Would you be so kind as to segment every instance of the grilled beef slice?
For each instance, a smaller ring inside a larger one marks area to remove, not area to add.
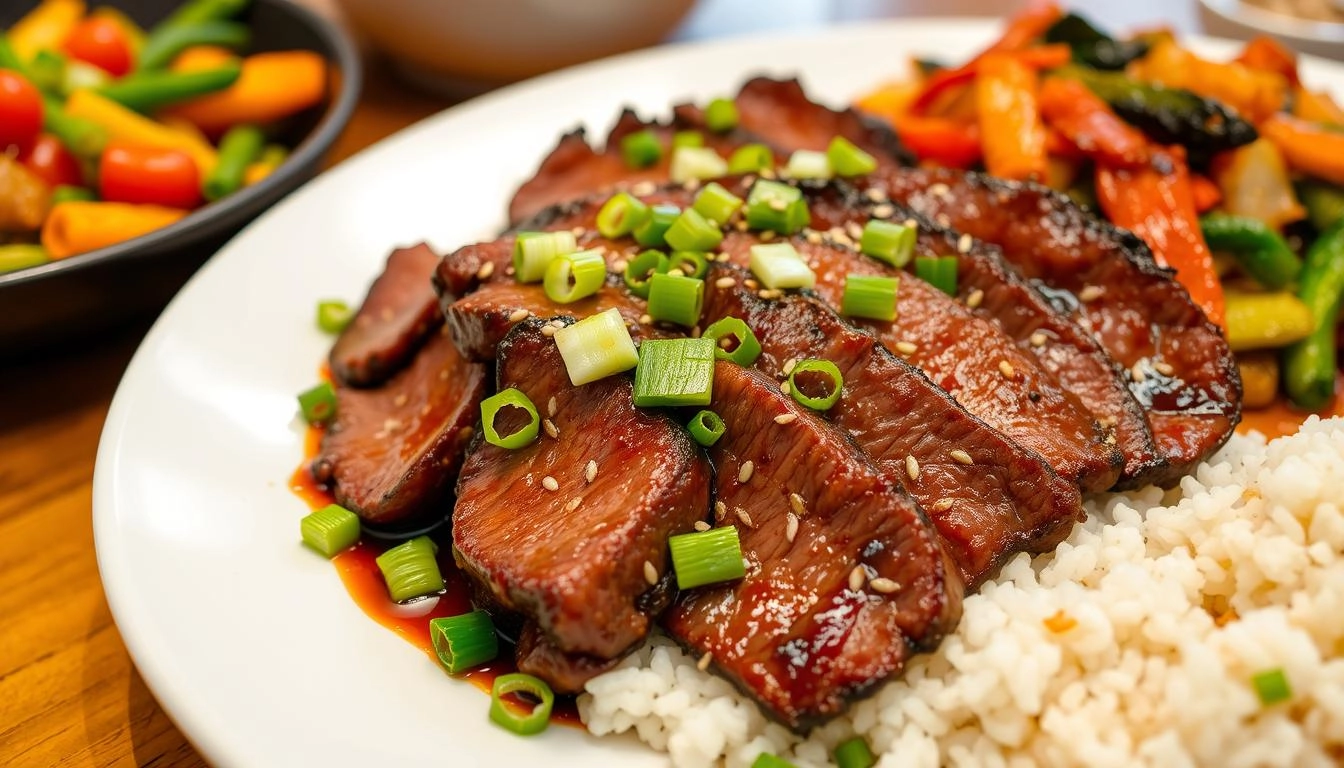
[[[402,368],[443,320],[429,282],[440,257],[427,245],[423,243],[412,247],[397,249],[389,255],[384,271],[374,282],[356,315],[334,344],[329,355],[331,371],[337,382],[351,386],[368,387],[381,383]]]
[[[369,522],[391,523],[430,509],[447,498],[471,435],[486,386],[486,367],[465,360],[445,332],[433,333],[408,366],[374,389],[359,389],[337,384],[337,415],[323,437],[320,451],[311,468],[318,481],[332,484],[336,501]]]
[[[708,515],[709,469],[685,429],[665,415],[635,408],[630,377],[614,376],[573,387],[553,339],[543,333],[545,320],[533,318],[519,322],[498,347],[497,386],[520,388],[555,429],[545,428],[535,443],[518,450],[501,449],[477,438],[460,473],[453,519],[453,544],[457,561],[465,573],[488,589],[500,605],[527,616],[558,651],[608,659],[620,656],[645,636],[652,621],[640,597],[651,589],[645,577],[647,562],[660,573],[668,570],[667,536],[689,531]]]
[[[932,649],[959,618],[962,589],[954,565],[948,562],[928,521],[905,493],[890,482],[845,435],[781,392],[775,382],[760,372],[722,361],[716,366],[712,409],[725,420],[726,434],[708,451],[715,466],[716,525],[737,527],[748,571],[740,580],[683,591],[662,620],[667,632],[697,655],[709,654],[716,669],[757,700],[774,717],[800,732],[841,712],[847,703],[902,670],[913,651]]]
[[[582,654],[571,654],[560,651],[540,629],[535,622],[527,621],[519,633],[516,646],[515,664],[519,671],[545,680],[556,694],[580,694],[587,681],[613,668],[620,661],[620,657],[600,658]]]
[[[764,300],[743,285],[748,273],[719,263],[710,269],[703,322],[707,325],[723,317],[737,317],[751,327],[763,350],[754,367],[780,380],[788,361],[820,357],[838,365],[844,377],[843,398],[824,415],[848,433],[894,483],[902,485],[933,521],[948,554],[957,562],[962,580],[973,589],[1016,552],[1050,552],[1083,515],[1079,490],[1052,470],[1040,455],[1028,450],[967,412],[919,371],[886,349],[874,336],[847,323],[821,301],[805,293]],[[954,458],[955,451],[964,451],[969,463]]]

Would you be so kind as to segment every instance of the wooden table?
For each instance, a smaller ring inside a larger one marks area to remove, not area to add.
[[[163,712],[133,667],[111,617],[97,570],[91,525],[91,484],[99,434],[118,381],[148,324],[142,323],[91,346],[18,364],[0,362],[0,764],[8,766],[201,765],[205,763]],[[761,20],[755,3],[736,0],[706,0],[676,34],[677,38],[718,36],[760,28],[798,27],[838,20],[906,15],[996,12],[1009,4],[976,0],[829,0],[781,0],[772,18]],[[369,71],[360,105],[329,161],[333,164],[415,121],[451,105],[447,100],[415,91],[397,81],[377,58],[367,55]],[[1164,21],[1186,31],[1199,29],[1193,2],[1171,9],[1159,0],[1134,0],[1120,5],[1094,0],[1073,4],[1102,22],[1118,26]],[[331,0],[304,0],[332,14]]]

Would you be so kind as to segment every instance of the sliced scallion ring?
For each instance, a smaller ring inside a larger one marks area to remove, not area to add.
[[[852,317],[859,317],[878,320],[893,321],[897,315],[897,297],[899,282],[898,277],[852,274],[847,276],[841,306],[841,314]]]
[[[516,236],[513,253],[513,263],[516,281],[523,283],[530,283],[542,281],[551,260],[556,256],[577,251],[577,241],[575,236],[570,230],[552,232],[521,232]]]
[[[635,367],[639,360],[639,354],[623,318],[618,309],[612,308],[555,331],[554,338],[572,384],[579,386]]]
[[[740,578],[746,573],[737,528],[731,524],[705,531],[670,536],[668,541],[671,557],[679,588],[683,590]]]
[[[640,407],[708,405],[712,396],[715,357],[713,341],[701,338],[648,339],[640,345],[640,359],[636,371],[633,392],[633,403]]]
[[[397,602],[438,593],[445,587],[436,559],[437,545],[427,536],[420,536],[389,549],[377,557],[375,561],[385,579],[391,599]]]
[[[336,504],[330,504],[325,507],[315,511],[300,520],[300,531],[303,542],[326,557],[330,558],[354,545],[360,538],[360,527],[359,518],[352,512]]]
[[[518,735],[532,735],[542,732],[547,728],[554,703],[554,693],[544,681],[531,675],[520,673],[512,673],[498,676],[492,686],[489,716],[492,722]],[[537,699],[538,703],[526,715],[517,713],[504,700],[504,696],[520,692],[525,693]]]
[[[626,164],[634,168],[645,168],[657,164],[662,157],[662,147],[656,135],[650,130],[645,129],[628,135],[622,138],[620,144],[622,155]]]
[[[826,155],[831,168],[837,176],[850,177],[871,173],[877,169],[877,161],[872,155],[861,149],[843,136],[836,136],[832,140],[827,150]]]
[[[715,222],[720,225],[727,223],[743,204],[743,200],[733,194],[716,182],[711,182],[698,192],[692,207],[708,220]]]
[[[796,401],[813,410],[826,411],[835,405],[840,399],[843,388],[843,377],[838,367],[832,361],[821,359],[806,359],[797,363],[789,374],[788,379],[791,394]],[[798,376],[807,373],[817,373],[829,378],[831,386],[825,395],[818,397],[813,397],[805,393],[799,385]]]
[[[772,150],[764,144],[757,143],[744,145],[733,152],[728,161],[730,174],[736,174],[754,172],[773,167],[774,157]]]
[[[653,319],[675,323],[688,327],[698,324],[703,307],[704,293],[704,280],[675,274],[655,274],[650,278],[647,311]]]
[[[704,113],[705,125],[712,131],[718,133],[724,133],[735,129],[739,122],[739,114],[734,101],[724,98],[715,98],[707,106]]]
[[[876,764],[876,759],[864,738],[860,736],[855,736],[837,745],[834,751],[835,760],[838,768],[870,768]]]
[[[904,267],[910,260],[917,237],[917,227],[875,219],[871,219],[866,223],[860,238],[859,249],[863,253],[898,268]]]
[[[694,180],[709,179],[727,175],[728,163],[711,148],[682,146],[673,151],[669,174],[671,180],[678,183]]]
[[[330,334],[340,334],[354,317],[354,312],[346,302],[338,300],[322,300],[317,304],[316,321],[319,329]]]
[[[705,143],[704,135],[698,131],[690,130],[674,132],[672,143],[673,150],[680,147],[703,147]]]
[[[681,213],[664,234],[664,240],[673,250],[684,251],[709,251],[718,247],[723,239],[723,234],[718,225],[711,222],[694,209],[687,209]]]
[[[677,206],[669,204],[659,204],[651,207],[650,216],[640,225],[635,228],[633,232],[636,242],[645,247],[662,247],[666,245],[664,237],[667,230],[680,215],[680,210]]]
[[[809,288],[814,287],[816,279],[815,274],[792,245],[786,242],[753,245],[750,249],[749,265],[751,270],[760,281],[772,289]]]
[[[674,251],[668,261],[667,272],[675,269],[680,270],[685,276],[703,279],[708,272],[709,258],[707,254],[699,251]]]
[[[623,278],[628,289],[637,296],[647,299],[649,295],[650,281],[653,275],[667,272],[669,268],[669,260],[667,255],[657,250],[645,250],[627,262]]]
[[[750,768],[797,768],[794,764],[775,755],[770,753],[760,753],[753,762]]]
[[[735,317],[725,317],[716,321],[703,331],[702,338],[714,339],[716,358],[729,360],[743,367],[750,367],[760,356],[762,348],[753,331],[743,320]],[[730,336],[737,340],[730,344],[731,348],[726,348],[722,340]]]
[[[791,177],[797,179],[828,179],[833,176],[833,172],[825,153],[809,150],[796,150],[791,155],[786,165],[785,172]]]
[[[778,182],[761,179],[754,184],[747,198],[746,220],[752,229],[772,231],[779,234],[792,235],[810,223],[810,214],[800,189]]]
[[[723,420],[713,410],[702,410],[697,412],[688,424],[688,430],[697,443],[705,447],[711,447],[722,437],[726,430]]]
[[[483,610],[477,609],[465,614],[431,619],[429,626],[431,639],[439,661],[450,674],[458,674],[493,660],[498,655],[498,638],[490,616]]]
[[[650,216],[650,207],[627,192],[618,192],[606,201],[598,213],[596,220],[596,227],[602,236],[608,238],[617,238],[631,233]]]
[[[486,441],[493,445],[510,450],[515,450],[531,444],[539,434],[540,420],[536,408],[527,396],[517,388],[507,388],[481,401],[481,419]],[[509,407],[521,409],[527,413],[529,421],[511,433],[501,436],[494,422],[501,411]]]
[[[301,413],[305,421],[310,424],[326,423],[336,415],[337,401],[336,393],[330,383],[325,381],[301,393],[297,397]]]
[[[1252,678],[1252,684],[1262,704],[1268,706],[1291,699],[1292,691],[1283,668],[1275,668],[1255,674]]]
[[[544,290],[548,298],[558,303],[567,304],[592,295],[602,287],[607,274],[605,258],[600,250],[586,250],[554,257],[547,268],[544,280]]]
[[[955,296],[957,291],[958,258],[954,256],[917,257],[914,259],[915,275],[919,278],[938,288],[948,295]]]

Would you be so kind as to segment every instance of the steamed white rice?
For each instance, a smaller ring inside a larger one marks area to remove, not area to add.
[[[580,715],[595,735],[633,730],[652,748],[668,752],[675,766],[748,766],[765,750],[803,766],[829,765],[832,746],[857,733],[866,737],[883,766],[1254,766],[1328,766],[1344,764],[1344,419],[1311,418],[1296,435],[1267,442],[1258,435],[1233,437],[1226,447],[1169,493],[1154,489],[1098,497],[1088,502],[1089,517],[1052,556],[1014,558],[993,581],[965,600],[963,621],[936,653],[917,658],[904,675],[803,741],[765,719],[755,705],[663,638],[655,638],[617,669],[591,681],[579,701]],[[1289,702],[1264,707],[1250,682],[1254,674],[1282,668],[1292,688]]]

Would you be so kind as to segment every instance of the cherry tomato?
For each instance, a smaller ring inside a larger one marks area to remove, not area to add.
[[[83,174],[78,161],[56,137],[49,134],[40,134],[28,151],[20,155],[20,161],[30,170],[43,179],[52,187],[65,185],[76,186],[83,186]]]
[[[23,77],[12,71],[0,69],[0,152],[11,145],[17,145],[21,150],[27,149],[38,136],[43,122],[43,106],[41,96],[37,89]]]
[[[120,24],[109,18],[91,17],[79,23],[70,33],[63,45],[65,52],[72,57],[98,67],[116,78],[129,73],[133,65],[132,47],[128,36]]]
[[[99,176],[101,198],[108,201],[158,205],[186,209],[195,207],[201,201],[201,180],[199,170],[190,155],[179,150],[138,147],[115,143],[108,145],[101,158]]]

